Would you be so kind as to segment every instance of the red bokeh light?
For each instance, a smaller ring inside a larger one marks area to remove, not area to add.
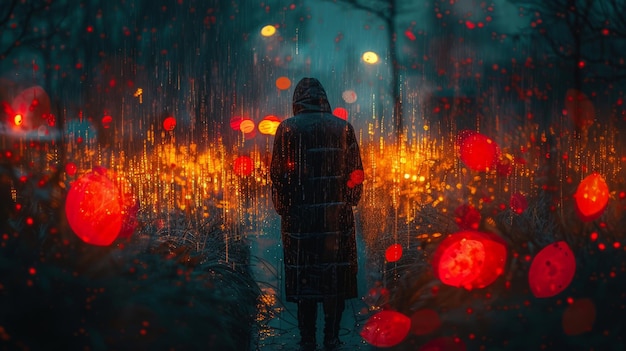
[[[375,314],[368,319],[360,333],[364,340],[376,347],[391,347],[397,345],[405,339],[410,329],[411,323],[410,318],[401,313],[390,310],[384,310]]]
[[[466,289],[483,288],[493,283],[503,273],[507,257],[507,249],[505,243],[499,238],[492,234],[468,230],[452,234],[441,242],[434,253],[432,264],[436,277],[444,284],[456,287],[462,287]]]
[[[72,162],[68,162],[65,167],[65,169],[66,173],[70,176],[74,176],[76,174],[77,170],[77,165]]]
[[[365,176],[364,171],[362,170],[355,170],[350,173],[350,178],[347,183],[348,188],[353,188],[354,186],[362,184],[364,180]]]
[[[482,134],[470,131],[465,131],[460,133],[458,139],[458,145],[459,157],[468,168],[477,171],[487,171],[493,168],[498,160],[500,152],[497,144],[490,138]]]
[[[243,117],[239,116],[232,116],[230,120],[230,128],[236,131],[240,131],[240,127],[241,123],[244,119]]]
[[[593,173],[582,180],[577,189],[574,196],[577,212],[582,221],[592,221],[600,217],[608,205],[609,197],[609,191],[608,186],[602,176],[596,173]]]
[[[164,130],[168,131],[172,131],[175,129],[176,125],[176,120],[173,116],[169,116],[165,118],[163,122],[163,126]]]
[[[394,262],[398,261],[402,257],[403,251],[402,245],[398,244],[392,244],[386,249],[385,253],[385,257],[388,262]]]
[[[574,255],[569,246],[565,241],[560,241],[551,244],[543,248],[534,258],[531,264],[528,277],[530,288],[534,296],[541,298],[545,298],[555,296],[567,288],[574,276],[576,269],[576,263]]]
[[[78,237],[88,244],[106,246],[111,244],[118,236],[122,227],[123,219],[122,206],[119,195],[119,191],[115,184],[106,176],[106,171],[99,169],[95,169],[71,183],[70,189],[67,195],[65,207],[66,215],[70,227]]]
[[[111,127],[110,126],[113,120],[111,116],[109,115],[105,115],[101,120],[103,128],[107,129]]]
[[[348,110],[342,107],[338,107],[333,110],[333,115],[341,119],[346,120],[348,119]]]

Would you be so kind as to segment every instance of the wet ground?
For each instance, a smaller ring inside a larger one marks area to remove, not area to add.
[[[282,279],[282,248],[280,244],[279,222],[268,222],[264,233],[248,236],[252,258],[252,267],[255,278],[267,298],[265,305],[269,307],[271,311],[263,311],[260,317],[265,319],[260,323],[262,328],[253,335],[253,341],[252,350],[259,351],[287,351],[298,350],[299,332],[297,327],[296,304],[282,301],[284,283]],[[343,314],[340,335],[340,340],[344,343],[339,350],[372,350],[373,348],[363,340],[359,334],[368,316],[366,304],[359,298],[346,300],[346,308]],[[323,351],[323,316],[322,305],[318,304],[317,338],[319,351]],[[367,283],[365,276],[365,259],[359,258],[359,296],[364,296]],[[361,246],[359,241],[356,246]],[[362,252],[362,248],[358,249]]]

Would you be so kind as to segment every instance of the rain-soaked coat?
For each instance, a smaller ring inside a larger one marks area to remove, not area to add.
[[[271,165],[272,197],[275,209],[281,217],[281,233],[284,253],[286,300],[293,302],[303,299],[320,300],[325,297],[353,298],[357,296],[356,272],[357,268],[355,229],[353,209],[360,199],[362,190],[362,164],[359,148],[353,128],[349,123],[333,115],[324,89],[317,79],[305,78],[298,83],[293,96],[293,110],[294,116],[283,121],[276,131]]]

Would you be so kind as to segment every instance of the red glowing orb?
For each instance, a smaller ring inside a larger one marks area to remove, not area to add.
[[[113,118],[109,115],[105,115],[101,120],[103,127],[103,128],[107,129],[110,128],[111,122],[112,124]]]
[[[338,107],[333,110],[333,115],[341,119],[346,120],[348,119],[348,110],[342,107]]]
[[[74,176],[75,175],[77,171],[77,167],[75,163],[72,162],[68,162],[65,167],[65,169],[66,173],[70,176]]]
[[[574,195],[578,216],[584,221],[592,221],[600,217],[608,205],[609,197],[609,191],[608,186],[602,176],[596,173],[593,173],[582,180],[577,189]]]
[[[544,247],[534,258],[531,264],[528,277],[530,288],[534,296],[541,298],[545,298],[555,296],[567,288],[574,276],[576,269],[576,263],[573,252],[565,241],[559,241]]]
[[[433,332],[438,329],[441,325],[441,320],[437,312],[431,309],[426,308],[426,309],[417,310],[411,317],[411,332],[416,335],[425,335]]]
[[[355,170],[350,173],[350,178],[347,183],[348,188],[352,188],[363,183],[365,176],[364,171],[362,170]]]
[[[168,131],[172,131],[175,129],[176,125],[176,120],[174,117],[170,116],[169,116],[165,118],[163,122],[163,126],[164,130]]]
[[[468,230],[453,234],[442,241],[437,248],[433,257],[433,267],[435,274],[440,281],[447,285],[469,289],[486,287],[494,282],[504,271],[507,255],[507,248],[503,241],[494,235]]]
[[[403,252],[403,247],[399,244],[393,244],[388,247],[385,252],[385,257],[388,262],[395,262],[399,260],[402,256]]]
[[[234,173],[238,176],[242,177],[243,176],[248,176],[252,173],[253,169],[253,161],[250,157],[246,156],[240,156],[235,159],[234,164]]]
[[[392,310],[384,310],[375,314],[368,319],[360,333],[364,340],[376,347],[391,347],[396,345],[403,341],[407,336],[411,326],[411,319],[403,314]]]
[[[244,119],[243,117],[239,116],[232,116],[230,120],[230,128],[236,131],[240,131],[240,127],[241,123]]]
[[[596,317],[596,308],[594,302],[588,298],[576,299],[571,305],[569,305],[565,310],[562,317],[562,325],[565,334],[570,336],[582,334],[591,331]]]
[[[469,131],[465,131],[459,134],[458,143],[459,157],[468,168],[477,171],[487,171],[493,168],[498,160],[500,152],[497,144],[490,138],[480,133]]]
[[[88,244],[104,246],[110,245],[118,236],[122,227],[123,219],[122,206],[119,195],[119,190],[102,169],[95,169],[72,183],[67,195],[65,207],[66,215],[70,227],[78,237]]]

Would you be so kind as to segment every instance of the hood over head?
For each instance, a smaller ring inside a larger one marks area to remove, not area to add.
[[[332,113],[330,104],[329,104],[325,90],[319,81],[315,78],[304,78],[299,81],[294,91],[293,98],[293,114],[295,115],[303,113],[318,112],[325,112]]]

